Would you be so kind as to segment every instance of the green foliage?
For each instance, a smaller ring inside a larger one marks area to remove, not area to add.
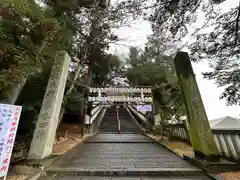
[[[39,112],[49,76],[49,68],[53,62],[56,52],[60,50],[67,50],[72,55],[73,38],[74,34],[71,28],[64,24],[65,19],[60,13],[58,17],[51,7],[46,6],[42,7],[34,1],[30,0],[4,0],[0,2],[0,100],[4,99],[11,89],[15,87],[17,83],[24,82],[24,79],[28,79],[16,103],[23,106],[23,112],[21,117],[20,132],[28,131],[34,127],[34,122],[36,119]]]
[[[17,102],[18,104],[23,105],[23,119],[26,124],[35,120],[39,111],[46,86],[45,66],[52,63],[56,52],[60,50],[64,50],[68,52],[72,58],[84,67],[88,67],[90,73],[84,75],[82,71],[78,72],[73,72],[71,76],[78,81],[85,76],[89,76],[88,85],[93,84],[109,84],[114,77],[119,75],[121,63],[117,57],[111,54],[106,53],[110,43],[117,41],[117,36],[112,33],[111,29],[116,28],[126,23],[125,18],[132,13],[134,17],[140,14],[138,7],[141,6],[141,0],[137,1],[126,1],[118,2],[113,6],[104,0],[98,1],[93,1],[83,0],[79,1],[73,0],[66,1],[62,0],[39,0],[35,1],[31,0],[2,0],[0,3],[0,100],[4,99],[6,94],[10,94],[10,90],[16,88],[20,93],[21,89],[16,86],[17,82],[24,84],[24,80],[28,79]],[[77,87],[72,83],[68,83],[66,91],[69,95],[65,95],[66,107],[69,111],[76,112],[83,106],[83,98],[85,95],[82,88]],[[26,95],[36,88],[40,89],[39,94],[34,97]],[[86,83],[84,80],[80,83]]]
[[[52,61],[57,51],[66,47],[66,42],[69,37],[64,34],[63,30],[56,18],[51,17],[51,13],[47,10],[42,8],[32,0],[6,0],[0,2],[0,66],[0,96],[18,81],[22,81],[22,78],[36,72],[41,72],[46,61]]]
[[[110,81],[118,75],[119,70],[121,63],[118,57],[114,55],[110,54],[104,54],[98,56],[98,61],[92,66],[93,74],[93,84],[98,85],[105,85],[109,83],[110,83]]]
[[[138,51],[136,48],[130,48],[130,52],[128,61],[129,65],[125,73],[125,74],[128,79],[129,83],[134,86],[152,86],[153,90],[153,94],[155,106],[159,108],[162,114],[164,119],[170,119],[173,115],[178,114],[183,115],[185,112],[182,95],[175,72],[172,66],[172,58],[167,56],[161,56],[156,53],[154,47],[149,44],[146,47],[144,52],[140,53]]]
[[[67,111],[68,113],[75,114],[80,114],[81,110],[81,108],[85,99],[84,98],[79,92],[72,92],[68,98]]]
[[[34,130],[36,121],[41,108],[42,103],[45,92],[47,85],[50,73],[50,66],[49,68],[45,68],[45,69],[46,70],[41,73],[37,73],[30,76],[29,77],[22,91],[22,92],[18,98],[16,104],[22,105],[22,107],[23,107],[21,116],[20,121],[18,133],[25,134],[33,131]]]
[[[193,60],[198,61],[204,59],[208,59],[212,71],[204,73],[204,77],[208,79],[215,80],[216,84],[225,88],[220,98],[226,99],[228,105],[240,104],[240,93],[239,89],[240,85],[239,81],[240,77],[239,67],[240,63],[240,35],[240,3],[235,7],[234,7],[229,11],[222,14],[217,14],[214,18],[208,17],[210,20],[214,21],[214,28],[212,32],[197,34],[196,37],[197,41],[190,46],[191,52],[192,52],[191,56]]]
[[[190,58],[194,61],[199,61],[207,59],[212,69],[212,71],[204,73],[204,78],[215,80],[216,84],[225,88],[220,98],[226,99],[228,105],[240,104],[240,86],[239,81],[240,77],[239,68],[239,57],[240,51],[239,47],[240,43],[239,39],[240,29],[240,5],[237,1],[236,5],[229,10],[222,12],[219,7],[220,4],[227,0],[211,0],[207,1],[199,0],[165,0],[161,1],[156,1],[153,7],[151,15],[148,18],[152,25],[153,35],[148,39],[162,42],[163,53],[174,54],[177,49],[181,49],[186,46],[191,50]],[[199,10],[205,12],[205,20],[202,27],[198,28],[190,35],[191,24],[195,26]],[[189,41],[185,44],[182,44],[182,38],[187,36],[188,39],[192,38],[196,41],[188,46]],[[204,29],[211,27],[214,29],[209,29]]]
[[[126,74],[126,75],[133,86],[138,86],[136,85],[143,86],[150,86],[156,84],[158,84],[164,82],[165,78],[164,72],[160,66],[160,68],[156,66],[157,65],[153,62],[140,62],[139,64],[135,65],[137,67],[133,68],[129,68],[129,69]]]
[[[147,60],[144,55],[139,55],[139,53],[136,48],[130,48],[130,53],[128,62],[130,67],[127,70],[125,74],[128,79],[133,86],[150,86],[164,82],[165,78],[165,74],[162,66],[156,66],[158,65],[154,62],[150,60]]]

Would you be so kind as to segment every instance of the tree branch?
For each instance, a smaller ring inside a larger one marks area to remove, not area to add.
[[[236,29],[235,36],[235,40],[234,49],[236,47],[238,40],[238,35],[239,27],[240,13],[240,1],[239,3],[238,10],[238,14],[236,20]]]

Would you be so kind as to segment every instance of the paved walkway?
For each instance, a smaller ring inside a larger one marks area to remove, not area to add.
[[[47,180],[45,179],[88,180],[105,180],[140,180],[163,179],[169,180],[170,179],[180,179],[207,180],[208,178],[198,169],[184,161],[179,157],[157,144],[149,138],[142,134],[141,134],[135,121],[130,118],[125,109],[121,109],[120,119],[121,123],[121,133],[116,133],[116,114],[113,113],[115,107],[108,109],[107,113],[100,127],[100,132],[95,136],[90,138],[83,144],[79,145],[68,153],[46,170],[47,176],[41,178]]]

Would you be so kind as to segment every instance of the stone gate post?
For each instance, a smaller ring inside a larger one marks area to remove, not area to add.
[[[212,161],[218,161],[219,159],[218,152],[213,136],[209,123],[200,93],[195,77],[189,57],[188,53],[184,52],[178,52],[175,57],[174,60],[177,75],[178,75],[185,103],[187,114],[187,119],[189,130],[190,137],[193,149],[194,149],[195,156],[205,160]]]
[[[61,51],[56,54],[55,58],[55,62],[52,68],[48,83],[42,104],[42,106],[38,118],[34,134],[28,155],[28,159],[42,159],[50,155],[51,155],[56,131],[59,118],[60,111],[63,99],[69,68],[70,62],[70,58],[66,51]]]

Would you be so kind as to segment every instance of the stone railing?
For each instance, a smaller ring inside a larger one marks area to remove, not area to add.
[[[168,124],[170,125],[165,125],[164,128],[165,129],[168,131],[164,131],[164,135],[168,136],[166,135],[169,135],[167,133],[171,132],[171,136],[173,139],[177,139],[186,141],[190,143],[191,142],[190,139],[188,131],[186,128],[184,124]]]
[[[220,155],[234,161],[240,162],[240,130],[212,130],[214,137],[215,142]],[[173,138],[182,140],[186,141],[190,143],[190,138],[188,134],[188,130],[184,127],[182,127],[178,125],[172,125],[166,128],[172,129],[172,136]]]
[[[240,130],[226,130],[222,129],[220,130],[212,130],[214,137],[215,142],[220,155],[234,161],[240,162]],[[173,124],[171,125],[165,125],[165,129],[168,129],[163,133],[167,136],[169,132],[171,132],[171,136],[173,139],[177,139],[181,140],[186,141],[189,143],[191,143],[190,137],[187,129],[185,125],[183,124]],[[131,112],[134,117],[138,122],[138,123],[144,127],[146,127],[146,123],[148,123],[148,119],[145,117],[143,113],[138,112],[135,108],[130,105],[127,105],[128,110]]]
[[[145,128],[149,128],[151,126],[148,119],[147,119],[143,113],[138,112],[135,108],[130,105],[128,105],[124,106],[128,109],[132,116],[136,119],[139,124]]]
[[[95,120],[99,113],[103,110],[104,106],[102,105],[98,105],[94,107],[91,112],[90,124],[92,124]]]
[[[214,139],[218,150],[220,154],[221,155],[230,159],[232,159],[239,162],[240,160],[240,130],[212,130],[212,131],[214,135]]]
[[[144,112],[140,112],[136,111],[139,113],[143,115],[144,116],[146,116],[147,112],[146,111]],[[132,107],[136,110],[137,109],[137,105],[131,105],[131,107]]]
[[[90,133],[96,133],[101,122],[105,114],[108,107],[101,105],[99,107],[95,107],[92,111],[93,114],[90,120],[91,124],[90,129]]]

